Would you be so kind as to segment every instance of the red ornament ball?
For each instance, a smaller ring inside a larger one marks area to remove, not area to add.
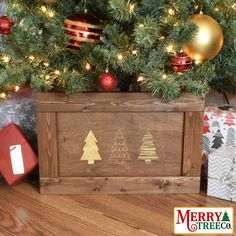
[[[117,76],[113,73],[107,72],[103,73],[99,76],[99,86],[102,90],[106,92],[110,92],[114,90],[116,87],[117,89],[118,84],[118,80]]]
[[[190,56],[189,56],[185,53],[181,51],[179,52],[177,52],[171,59],[171,65],[173,70],[177,72],[184,72],[190,70],[192,66],[193,62]]]
[[[4,35],[9,35],[11,32],[11,28],[14,24],[15,23],[12,19],[7,16],[1,16],[0,19],[0,33]]]
[[[103,28],[100,20],[96,17],[87,13],[78,13],[67,17],[67,18],[64,23],[64,27],[67,39],[67,47],[68,51],[72,52],[76,52],[79,48],[82,45],[86,43],[91,43],[98,44],[102,41],[100,41],[100,37],[102,34],[102,30]]]

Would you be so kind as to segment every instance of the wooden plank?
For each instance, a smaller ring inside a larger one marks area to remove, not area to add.
[[[58,172],[57,151],[57,139],[56,118],[56,113],[37,113],[37,128],[38,134],[39,162],[40,176],[43,177],[56,177],[58,176]]]
[[[204,111],[204,98],[195,96],[190,94],[183,94],[180,98],[170,101],[165,101],[157,97],[153,97],[148,93],[79,93],[75,95],[69,97],[65,97],[62,93],[38,93],[36,97],[37,107],[37,112],[128,112],[140,112],[173,111]]]
[[[61,177],[59,178],[40,178],[40,193],[43,194],[149,194],[172,193],[198,193],[200,186],[200,177]]]
[[[184,135],[183,152],[182,176],[200,176],[201,162],[202,139],[203,115],[203,112],[186,112],[185,115]]]
[[[142,114],[128,113],[58,113],[57,118],[58,149],[59,171],[61,177],[78,176],[82,177],[95,176],[124,176],[128,177],[135,176],[181,176],[183,128],[184,113],[176,113],[158,112],[156,113],[146,113]],[[88,161],[81,161],[81,158],[84,153],[84,148],[86,144],[85,140],[91,129],[97,140],[96,147],[101,157],[101,161],[95,161],[93,165],[88,165]],[[152,142],[156,149],[156,155],[157,159],[147,163],[143,160],[137,160],[141,152],[140,150],[143,144],[143,139],[147,132],[152,135]],[[122,139],[117,140],[118,131]],[[119,141],[123,142],[121,146],[116,145]],[[116,152],[111,152],[116,148]],[[115,160],[115,153],[117,157]]]
[[[208,197],[204,194],[181,194],[175,195],[171,194],[149,195],[45,195],[43,196],[39,194],[36,186],[31,183],[22,183],[11,188],[2,180],[0,183],[0,213],[1,217],[0,224],[0,235],[48,236],[59,235],[73,236],[78,235],[85,236],[113,236],[117,235],[128,236],[173,236],[173,207],[205,207],[213,207],[217,206],[228,207],[235,207],[235,203],[215,198]],[[236,216],[236,211],[234,211],[234,220]]]

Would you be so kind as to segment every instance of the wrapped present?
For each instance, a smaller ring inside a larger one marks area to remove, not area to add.
[[[208,161],[208,180],[207,195],[227,200],[236,202],[236,148],[235,148],[231,146],[221,146],[219,149],[215,150],[211,153],[209,154]]]
[[[36,118],[35,97],[33,93],[32,95],[32,90],[28,89],[30,88],[26,88],[20,90],[10,98],[5,101],[0,103],[0,129],[5,127],[6,126],[11,123],[15,123],[21,130],[31,145],[34,145],[36,150]]]
[[[226,145],[224,146],[236,147],[236,110],[232,109],[224,110],[220,108],[216,107],[207,107],[205,110],[204,116],[203,139],[203,154],[208,154],[213,150],[217,149],[220,147]]]
[[[19,182],[30,173],[34,170],[38,162],[37,158],[31,147],[18,127],[13,123],[3,128],[0,132],[0,171],[3,177],[10,186]]]

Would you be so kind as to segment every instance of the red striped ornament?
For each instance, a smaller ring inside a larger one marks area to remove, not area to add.
[[[181,51],[177,52],[176,51],[175,57],[174,55],[171,59],[171,65],[173,70],[177,72],[184,72],[190,70],[192,66],[193,62],[191,58],[192,57],[190,57],[185,53]]]
[[[71,52],[75,52],[78,51],[79,47],[84,44],[87,43],[91,43],[98,44],[102,41],[100,41],[100,37],[102,34],[102,30],[103,28],[101,22],[98,18],[87,13],[77,13],[73,15],[68,17],[67,18],[64,23],[64,27],[67,39],[67,50]]]

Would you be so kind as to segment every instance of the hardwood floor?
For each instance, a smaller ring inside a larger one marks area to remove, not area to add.
[[[96,196],[82,195],[72,195],[68,196],[62,195],[53,196],[45,195],[40,195],[36,186],[29,183],[22,183],[17,186],[10,188],[0,179],[0,235],[19,235],[26,236],[30,235],[37,236],[46,235],[69,236],[74,235],[96,236],[105,235],[128,236],[146,236],[159,235],[164,236],[173,235],[173,208],[177,206],[231,206],[235,208],[236,204],[198,194],[184,195],[103,195]]]

